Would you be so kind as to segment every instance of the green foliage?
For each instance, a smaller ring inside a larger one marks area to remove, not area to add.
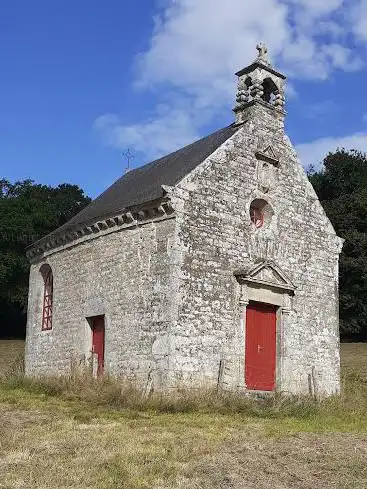
[[[367,295],[367,189],[367,155],[359,151],[340,149],[333,153],[329,153],[324,160],[322,171],[316,172],[311,168],[308,173],[309,178],[315,189],[327,214],[339,236],[345,239],[340,261],[340,308],[341,330],[342,336],[358,335],[362,339],[367,339],[367,303],[364,299]]]
[[[19,331],[7,329],[11,326],[20,329],[24,328],[25,313],[27,301],[28,277],[29,264],[25,254],[25,248],[38,239],[62,225],[89,203],[90,199],[84,195],[83,191],[77,185],[62,184],[54,188],[46,185],[36,184],[30,180],[12,183],[2,178],[0,182],[0,315],[1,335],[17,336]]]

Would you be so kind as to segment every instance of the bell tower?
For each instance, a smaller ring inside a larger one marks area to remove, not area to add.
[[[284,126],[285,107],[285,98],[284,94],[286,77],[282,74],[273,69],[268,57],[268,51],[266,47],[263,43],[259,43],[256,47],[258,51],[258,55],[252,64],[236,73],[238,77],[238,86],[236,98],[236,105],[233,110],[236,118],[235,124],[241,124],[258,116],[272,116],[279,124]]]

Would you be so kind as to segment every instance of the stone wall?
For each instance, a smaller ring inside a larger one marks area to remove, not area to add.
[[[26,349],[26,374],[58,374],[68,372],[72,363],[84,362],[90,356],[91,342],[91,330],[86,317],[105,314],[105,369],[112,374],[121,374],[144,383],[151,372],[157,385],[165,380],[168,367],[167,333],[171,324],[172,286],[172,258],[170,253],[175,226],[174,218],[126,229],[93,239],[50,255],[31,266]],[[43,281],[39,269],[45,261],[52,267],[54,279],[54,307],[53,328],[49,331],[41,331],[43,292]]]
[[[288,138],[284,133],[282,115],[259,104],[249,107],[248,120],[235,135],[179,184],[173,193],[173,205],[177,213],[177,245],[183,258],[179,282],[179,314],[177,324],[172,327],[171,350],[171,384],[198,384],[213,385],[217,382],[221,360],[225,360],[225,381],[228,386],[243,387],[243,329],[244,309],[240,303],[240,287],[234,275],[237,269],[250,269],[260,260],[272,260],[290,277],[296,288],[290,309],[281,313],[281,333],[278,346],[279,375],[277,389],[289,392],[308,392],[311,373],[320,392],[331,393],[339,390],[338,273],[338,260],[341,244],[324,212]],[[256,198],[263,198],[270,203],[274,211],[272,221],[260,229],[255,229],[249,218],[250,202]],[[254,155],[265,150],[270,144],[279,159],[279,166],[270,168],[270,178],[261,174],[263,162]]]

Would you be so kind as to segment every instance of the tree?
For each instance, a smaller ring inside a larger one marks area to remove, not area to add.
[[[367,339],[367,304],[366,300],[367,292],[367,160],[366,154],[356,150],[340,149],[333,153],[329,153],[324,160],[322,169],[317,172],[312,169],[308,172],[310,180],[314,187],[327,214],[339,236],[345,239],[340,259],[340,309],[341,331],[342,337],[354,336],[360,339]]]
[[[63,224],[86,206],[91,201],[77,185],[62,184],[54,188],[49,186],[37,184],[30,180],[12,183],[4,179],[0,183],[0,318],[0,336],[18,336],[24,332],[26,308],[27,304],[29,263],[25,255],[25,248],[35,241]]]

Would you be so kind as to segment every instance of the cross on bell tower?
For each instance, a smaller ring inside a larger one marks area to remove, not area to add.
[[[271,64],[268,58],[268,50],[265,44],[261,42],[257,44],[256,49],[257,49],[259,53],[256,59],[256,62],[261,63],[267,66],[271,67]]]
[[[239,78],[236,99],[236,105],[234,110],[236,117],[236,124],[241,124],[247,120],[254,114],[254,110],[249,108],[259,105],[269,113],[273,115],[280,121],[284,121],[285,112],[284,108],[285,104],[285,98],[284,94],[286,77],[282,74],[274,70],[268,57],[268,50],[264,43],[260,42],[256,47],[258,51],[258,55],[252,64],[236,73]]]

